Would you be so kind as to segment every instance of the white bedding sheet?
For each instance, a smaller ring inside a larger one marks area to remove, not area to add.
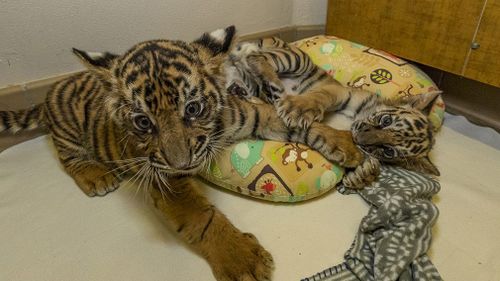
[[[64,172],[57,161],[48,137],[40,137],[5,150],[0,156],[0,280],[69,280],[73,281],[86,280],[174,280],[178,281],[213,280],[209,266],[175,237],[145,203],[141,194],[135,195],[133,188],[123,188],[103,198],[87,198]],[[435,227],[430,256],[445,280],[500,280],[500,151],[444,127],[439,134],[433,156],[442,173],[441,181],[442,189],[435,200],[441,212]],[[333,191],[319,199],[292,205],[261,202],[208,186],[205,193],[241,230],[253,232],[276,260],[275,281],[298,280],[339,262],[354,238],[358,224],[369,208],[356,196],[343,196]]]

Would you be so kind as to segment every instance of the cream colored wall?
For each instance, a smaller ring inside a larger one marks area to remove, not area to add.
[[[146,39],[163,38],[190,40],[200,35],[201,31],[207,31],[233,24],[239,29],[240,34],[252,33],[292,25],[323,24],[326,7],[326,0],[291,1],[287,0],[213,0],[209,1],[197,0],[149,0],[145,1],[129,0],[15,0],[0,0],[0,88],[16,84],[20,84],[82,69],[82,67],[70,52],[72,47],[88,50],[122,52],[135,43]]]

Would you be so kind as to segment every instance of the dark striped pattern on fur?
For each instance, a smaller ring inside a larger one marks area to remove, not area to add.
[[[10,131],[11,133],[15,133],[21,130],[28,130],[37,128],[43,126],[44,114],[44,109],[43,105],[37,105],[32,108],[18,111],[0,111],[0,132],[5,131]]]

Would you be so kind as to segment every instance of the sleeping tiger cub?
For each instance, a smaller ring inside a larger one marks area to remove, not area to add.
[[[241,42],[232,52],[228,61],[226,87],[234,94],[250,98],[255,96],[274,104],[279,115],[291,128],[307,128],[314,122],[323,120],[325,112],[335,112],[327,121],[337,129],[351,130],[355,144],[368,156],[364,163],[353,171],[347,173],[342,182],[346,187],[357,188],[363,187],[375,179],[379,171],[379,161],[401,166],[410,170],[439,175],[439,171],[429,159],[428,155],[434,143],[433,128],[427,116],[439,92],[396,100],[383,99],[365,90],[344,87],[319,67],[314,64],[305,52],[277,38],[268,38],[253,42]]]
[[[76,55],[89,70],[57,82],[49,92],[45,102],[27,110],[0,112],[0,130],[13,132],[39,127],[46,127],[50,133],[61,163],[80,188],[89,196],[101,196],[116,189],[122,177],[131,176],[139,178],[140,185],[147,183],[155,208],[163,214],[173,229],[208,261],[217,280],[270,280],[273,263],[271,255],[261,246],[253,235],[241,232],[213,205],[198,190],[197,183],[191,176],[208,164],[218,151],[238,139],[251,138],[263,138],[304,143],[316,149],[332,161],[353,167],[361,163],[363,156],[353,143],[350,132],[336,130],[320,123],[314,123],[306,130],[288,128],[279,117],[272,105],[265,103],[253,103],[227,93],[225,86],[225,62],[234,45],[235,27],[227,27],[204,35],[190,43],[180,41],[156,40],[139,43],[122,55],[89,52],[73,49]]]

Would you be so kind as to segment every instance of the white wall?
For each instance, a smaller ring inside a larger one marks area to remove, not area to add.
[[[327,0],[293,0],[293,8],[292,21],[294,25],[311,25],[326,24]]]
[[[204,31],[209,31],[232,24],[236,25],[240,34],[251,33],[297,24],[313,24],[324,23],[324,15],[326,8],[326,0],[291,1],[287,0],[214,0],[208,1],[198,0],[0,0],[0,88],[10,85],[28,82],[82,69],[82,67],[70,52],[71,48],[75,47],[87,50],[122,52],[137,42],[150,39],[159,38],[190,40],[198,36]]]

